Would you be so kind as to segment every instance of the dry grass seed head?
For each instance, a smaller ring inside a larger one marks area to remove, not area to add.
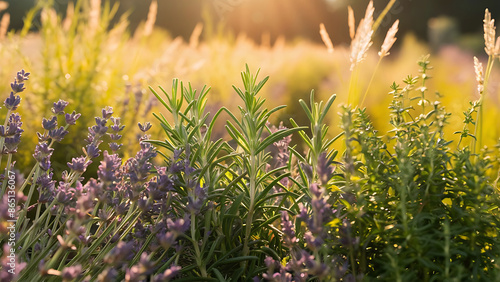
[[[64,19],[62,24],[63,28],[63,30],[68,31],[70,27],[73,20],[74,14],[74,6],[73,2],[69,2],[67,8],[65,19]]]
[[[482,63],[479,62],[478,58],[474,56],[474,67],[476,76],[476,80],[478,85],[477,87],[479,94],[482,94],[484,90],[484,84],[483,67]]]
[[[89,23],[89,28],[91,33],[95,33],[99,26],[100,13],[101,5],[101,0],[91,0],[90,3]]]
[[[373,42],[372,43],[371,39],[373,32],[372,25],[373,27],[373,14],[374,12],[373,1],[370,1],[368,5],[365,13],[365,17],[361,20],[353,40],[351,42],[351,52],[350,59],[351,65],[350,70],[352,71],[357,64],[361,62],[366,58],[367,52]]]
[[[496,33],[495,29],[496,29],[494,22],[496,21],[493,19],[491,19],[491,14],[487,8],[485,11],[485,16],[483,21],[485,45],[485,49],[486,53],[490,56],[494,56],[495,54],[496,48],[495,43]]]
[[[151,2],[151,3],[145,24],[144,31],[144,36],[148,36],[151,35],[152,32],[156,21],[158,8],[158,4],[156,0],[155,0]]]
[[[389,51],[395,42],[396,42],[397,38],[395,37],[397,32],[398,32],[398,28],[399,20],[396,20],[389,30],[388,31],[381,48],[381,50],[378,54],[381,58],[390,54]]]
[[[189,42],[189,46],[191,49],[195,49],[199,45],[199,41],[203,28],[203,24],[201,23],[197,23],[190,37]]]
[[[0,40],[6,39],[5,38],[8,31],[8,29],[10,22],[10,15],[9,13],[5,13],[2,17],[1,21],[0,22]]]
[[[355,35],[355,19],[353,10],[351,6],[348,6],[348,20],[349,32],[351,40],[353,40]]]
[[[327,32],[325,27],[323,23],[321,23],[320,26],[320,34],[322,39],[324,43],[328,49],[328,52],[331,53],[334,51],[333,45],[329,35]]]
[[[6,10],[9,6],[9,3],[4,1],[0,1],[0,11]]]

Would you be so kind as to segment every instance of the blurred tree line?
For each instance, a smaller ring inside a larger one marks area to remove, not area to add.
[[[324,22],[335,44],[349,41],[347,22],[347,5],[351,5],[354,9],[357,22],[364,14],[364,10],[369,0],[215,0],[158,0],[158,12],[156,25],[168,30],[172,36],[189,37],[196,23],[203,21],[211,21],[212,25],[222,23],[229,30],[235,33],[243,32],[260,43],[263,34],[268,34],[271,40],[282,34],[287,38],[301,37],[319,41],[318,26],[320,22]],[[412,32],[422,39],[428,39],[428,20],[443,15],[455,20],[459,34],[481,32],[484,9],[489,8],[494,18],[500,14],[500,1],[496,0],[398,0],[389,13],[382,25],[382,33],[386,30],[395,19],[400,18],[400,33]],[[119,3],[118,16],[130,11],[130,27],[133,31],[140,22],[146,19],[151,0],[109,0],[113,3]],[[24,14],[39,0],[7,0],[9,7],[6,12],[11,14],[10,29],[18,29],[22,27]],[[53,0],[59,12],[64,13],[67,3],[71,0]],[[374,0],[376,11],[381,12],[389,0]]]

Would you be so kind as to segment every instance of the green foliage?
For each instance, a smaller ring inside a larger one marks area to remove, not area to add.
[[[458,280],[491,281],[499,278],[498,261],[500,252],[498,248],[499,200],[498,188],[486,174],[494,163],[486,156],[490,152],[484,152],[475,157],[468,148],[452,150],[444,132],[449,116],[438,101],[431,103],[428,111],[415,116],[415,101],[423,97],[412,92],[418,82],[425,83],[425,79],[408,76],[404,81],[405,85],[402,89],[396,83],[392,87],[391,122],[393,129],[387,136],[379,136],[363,110],[354,111],[347,108],[342,116],[347,148],[344,161],[346,179],[344,191],[352,191],[356,200],[346,205],[345,215],[352,225],[352,236],[360,239],[350,263],[356,266],[356,270],[367,277],[394,281],[425,280],[441,281]]]

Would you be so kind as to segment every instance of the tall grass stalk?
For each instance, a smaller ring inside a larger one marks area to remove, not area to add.
[[[494,62],[496,59],[494,55],[489,55],[488,60],[484,76],[484,85],[483,91],[480,95],[479,101],[478,103],[477,124],[475,128],[474,134],[478,140],[474,139],[474,153],[482,149],[484,141],[484,134],[483,130],[485,105],[484,104],[486,95],[488,91],[488,84],[492,69],[493,69]]]
[[[384,18],[389,11],[396,2],[396,0],[390,0],[390,1],[386,6],[384,9],[377,18],[373,25],[373,29],[375,33],[378,29]]]

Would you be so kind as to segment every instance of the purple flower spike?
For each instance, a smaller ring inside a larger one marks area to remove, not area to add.
[[[15,96],[13,92],[11,92],[9,97],[5,100],[4,104],[7,109],[10,110],[16,110],[20,103],[21,99],[19,95],[17,95]]]
[[[98,145],[90,144],[86,146],[85,152],[89,158],[95,158],[99,156],[101,151],[99,150]]]
[[[102,118],[106,120],[110,118],[112,116],[113,112],[113,111],[112,107],[106,106],[106,107],[102,109]]]
[[[145,122],[144,125],[139,122],[138,125],[141,131],[145,132],[149,130],[152,126],[150,122]]]
[[[39,162],[39,164],[40,168],[44,171],[48,171],[50,169],[51,165],[50,159],[48,158],[46,158]]]
[[[174,232],[177,236],[184,233],[184,232],[188,230],[190,226],[190,222],[189,218],[183,219],[178,219],[174,221],[172,221],[169,217],[167,220],[167,226],[170,231]]]
[[[17,72],[16,79],[18,82],[22,82],[30,79],[29,78],[30,73],[23,71],[25,70],[20,70],[22,71]]]
[[[39,162],[46,158],[50,158],[54,149],[49,147],[48,143],[44,142],[36,145],[35,152],[33,155],[35,159]]]
[[[166,250],[170,248],[171,246],[175,244],[175,241],[177,237],[174,232],[173,232],[170,231],[163,234],[158,234],[157,237],[158,241],[162,247]]]
[[[12,113],[9,118],[8,127],[6,128],[2,125],[0,125],[0,136],[5,137],[12,137],[16,135],[20,134],[25,131],[21,128],[22,124],[20,115],[17,113]]]
[[[117,172],[121,165],[122,161],[123,160],[117,156],[119,155],[113,154],[114,155],[109,155],[107,151],[104,151],[103,156],[103,160],[102,160],[97,173],[99,178],[102,182],[107,183],[105,182],[111,183],[118,180],[117,176]]]
[[[101,136],[107,133],[108,127],[105,126],[107,121],[106,119],[101,119],[103,118],[95,117],[96,123],[97,124],[89,128],[89,131],[92,136]]]
[[[76,121],[81,115],[79,112],[77,115],[76,111],[72,111],[74,112],[71,114],[66,113],[65,116],[66,124],[70,125],[74,125],[76,122]]]
[[[21,133],[17,134],[12,137],[5,138],[4,145],[5,149],[5,153],[9,154],[16,153],[17,151],[18,145],[20,144],[21,140]]]
[[[49,138],[48,134],[46,133],[42,134],[38,132],[36,133],[40,143],[47,141]]]
[[[122,146],[124,144],[118,144],[114,142],[110,143],[109,144],[110,149],[114,152],[118,151]]]
[[[155,282],[168,282],[172,280],[176,275],[178,275],[181,269],[181,267],[179,266],[173,265],[163,273],[159,274],[154,277],[152,281]]]
[[[24,91],[25,90],[24,83],[18,83],[17,81],[13,81],[15,82],[11,83],[11,88],[14,93],[19,93]]]
[[[39,194],[40,194],[39,198],[39,202],[44,203],[50,202],[54,199],[55,189],[55,182],[56,181],[52,180],[53,174],[53,173],[47,173],[49,174],[44,174],[40,176],[37,180]]]
[[[333,174],[333,166],[331,166],[330,162],[327,158],[327,154],[324,152],[319,156],[318,161],[318,165],[317,170],[321,183],[321,184],[326,185],[332,176]]]
[[[64,110],[65,108],[69,103],[63,100],[59,100],[58,102],[54,102],[53,107],[52,109],[51,109],[53,113],[57,115],[61,115],[64,114]]]
[[[130,241],[127,243],[120,241],[104,258],[104,262],[109,264],[116,265],[117,265],[122,262],[132,259],[133,255],[134,242]]]
[[[98,277],[98,281],[114,281],[118,280],[115,278],[118,276],[118,272],[113,268],[106,268]]]
[[[21,116],[17,113],[12,113],[9,117],[9,124],[18,124],[16,125],[20,126],[22,125],[21,120]]]
[[[73,158],[71,164],[69,161],[67,164],[69,168],[79,173],[83,173],[86,169],[89,164],[93,162],[89,160],[86,160],[86,158],[82,156],[82,157],[77,158]]]
[[[57,117],[55,116],[51,116],[53,117],[49,120],[43,118],[42,123],[42,127],[46,130],[51,130],[56,129],[57,125]]]
[[[112,140],[116,140],[114,141],[121,139],[122,135],[116,134],[109,134],[109,135],[111,139]]]
[[[294,244],[299,241],[298,240],[295,235],[294,225],[293,224],[289,217],[288,213],[285,211],[281,212],[282,216],[281,218],[282,222],[281,224],[282,226],[284,245],[290,248],[294,246]]]
[[[62,140],[69,132],[66,130],[61,126],[60,128],[52,130],[49,131],[49,134],[50,138],[51,138],[58,142],[62,141]]]
[[[61,273],[62,279],[64,281],[72,281],[76,279],[82,272],[82,268],[81,265],[76,265],[74,266],[68,267],[63,269]]]
[[[112,124],[111,129],[115,132],[119,132],[123,130],[125,126],[120,124],[120,121],[121,119],[117,117],[112,117],[109,119],[113,122],[113,126]]]

